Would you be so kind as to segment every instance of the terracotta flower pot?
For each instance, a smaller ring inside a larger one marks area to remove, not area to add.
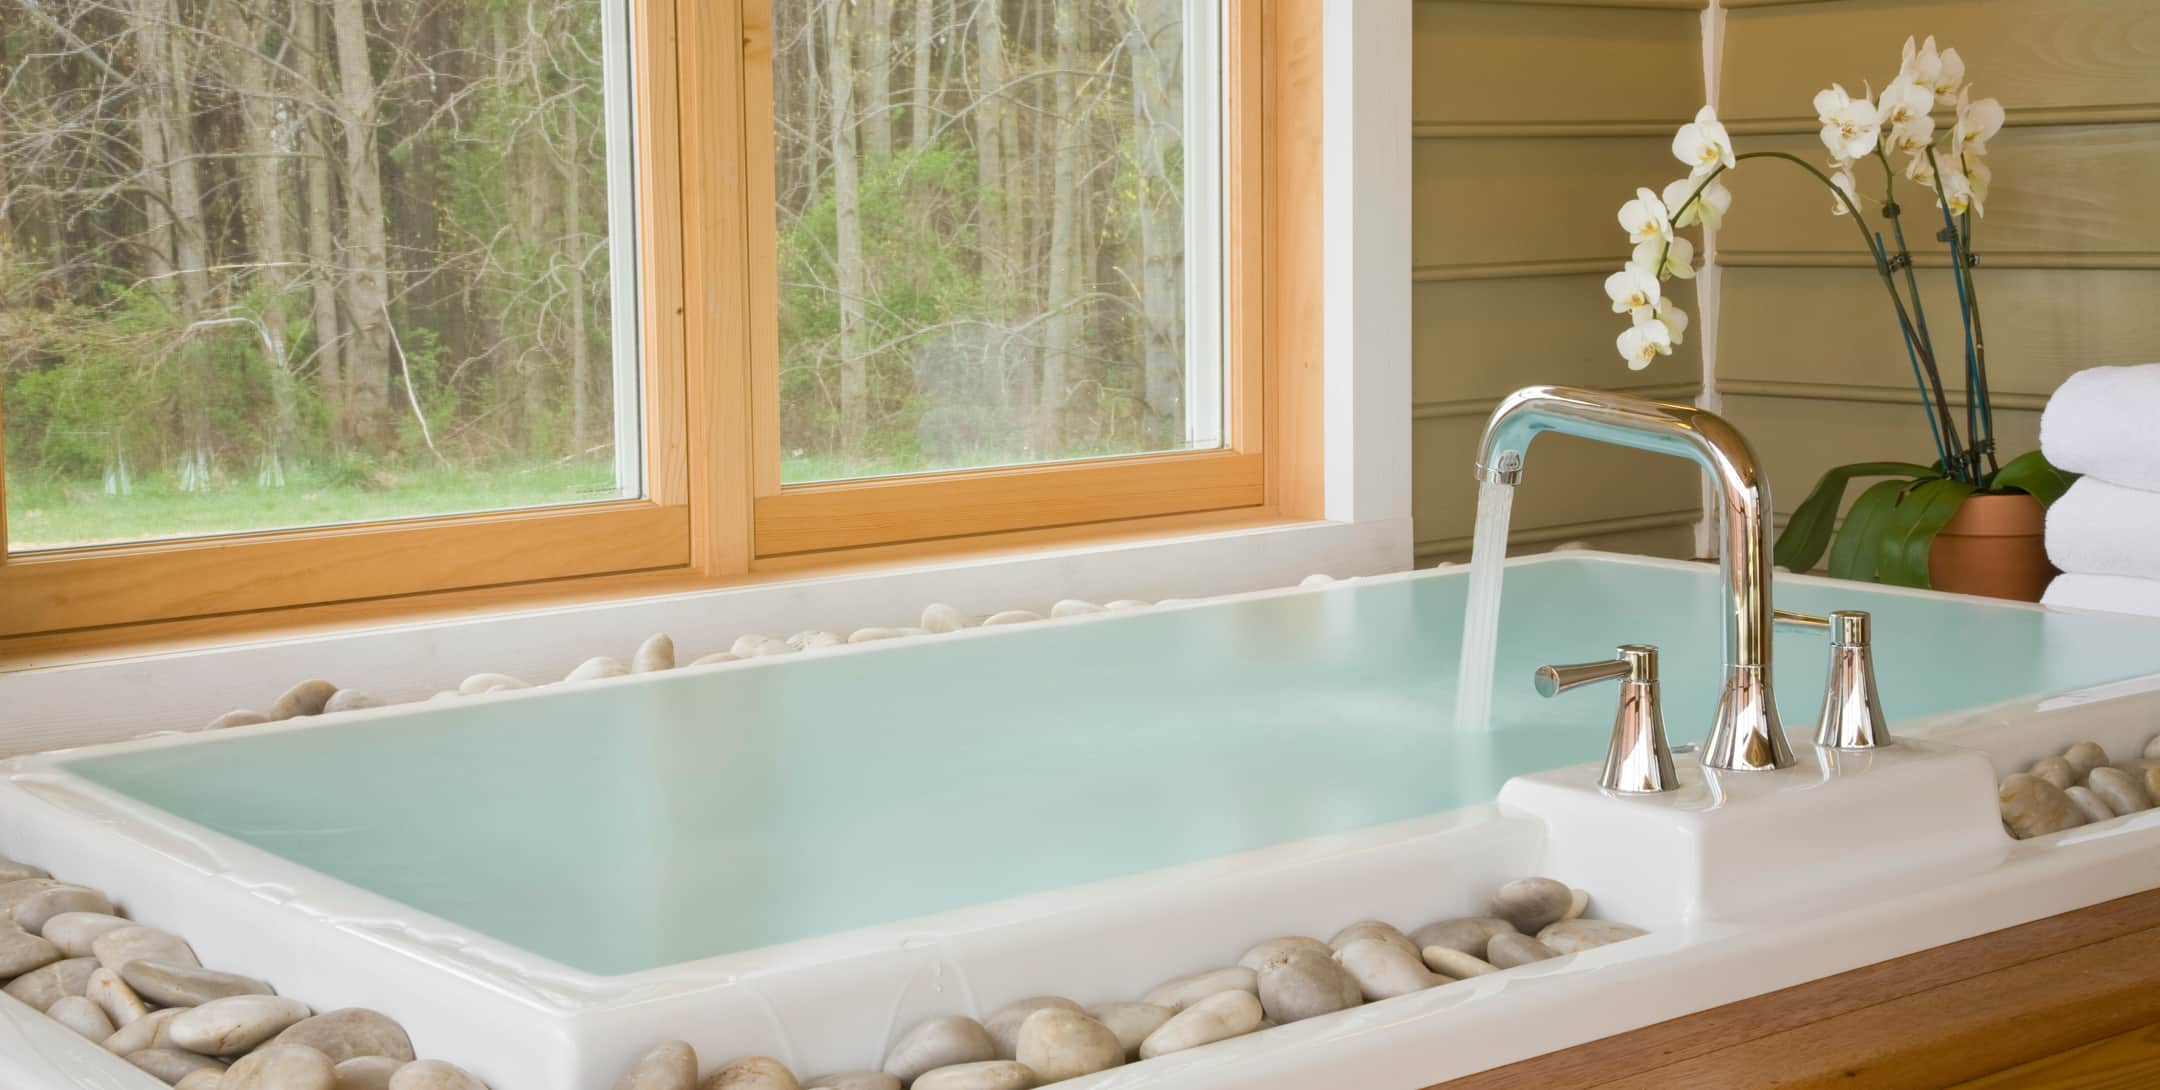
[[[1998,495],[1976,495],[1969,498],[1936,537],[1928,557],[1931,587],[1944,591],[2024,601],[2038,601],[2056,572],[2047,557],[2044,541],[2044,508],[2030,495],[2017,493]]]

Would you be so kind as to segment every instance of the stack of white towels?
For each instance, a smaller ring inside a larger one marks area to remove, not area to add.
[[[2045,546],[2053,564],[2064,573],[2055,579],[2042,599],[2048,605],[2160,616],[2160,364],[2089,369],[2072,376],[2050,400],[2041,421],[2041,448],[2052,465],[2082,477],[2048,510]]]

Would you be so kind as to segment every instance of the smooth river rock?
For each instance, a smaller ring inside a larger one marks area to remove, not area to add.
[[[434,1060],[421,1060],[403,1065],[392,1077],[387,1085],[389,1090],[488,1090],[486,1084],[460,1067],[444,1061]],[[790,1078],[786,1084],[774,1084],[773,1090],[796,1090]],[[744,1084],[743,1090],[750,1090],[756,1084]],[[766,1090],[762,1086],[755,1090]]]
[[[1488,944],[1494,935],[1516,932],[1514,925],[1496,917],[1466,917],[1439,921],[1417,929],[1410,937],[1419,946],[1420,952],[1429,947],[1439,946],[1481,958],[1485,956]]]
[[[1336,933],[1329,941],[1331,953],[1338,953],[1348,946],[1358,941],[1375,940],[1383,941],[1396,946],[1414,957],[1419,951],[1418,945],[1398,928],[1380,921],[1366,920],[1351,925]]]
[[[1574,919],[1557,922],[1541,930],[1536,937],[1539,942],[1559,954],[1573,953],[1646,935],[1646,930],[1623,923],[1613,921]]]
[[[54,917],[70,913],[113,915],[115,910],[110,900],[100,891],[77,885],[63,885],[43,890],[23,899],[13,910],[14,923],[23,930],[39,935]]]
[[[834,632],[823,630],[808,630],[791,635],[786,642],[791,648],[800,651],[809,651],[843,645],[846,641],[844,637]]]
[[[176,1007],[156,1011],[117,1030],[114,1035],[102,1043],[106,1050],[122,1056],[149,1049],[172,1047],[167,1031],[172,1020],[191,1008]]]
[[[321,714],[327,702],[338,690],[338,686],[324,680],[312,679],[298,683],[279,696],[269,709],[270,719],[278,721]]]
[[[2156,734],[2153,738],[2149,739],[2142,752],[2143,758],[2160,760],[2160,734]]]
[[[1245,990],[1220,992],[1192,1004],[1171,1018],[1145,1040],[1140,1049],[1141,1059],[1148,1059],[1243,1035],[1259,1028],[1264,1018],[1264,1011],[1257,997]]]
[[[117,1028],[107,1014],[94,1002],[84,996],[63,996],[44,1011],[51,1018],[89,1040],[101,1043],[112,1035]]]
[[[361,1056],[334,1065],[335,1090],[387,1090],[394,1075],[409,1062],[385,1056]],[[691,1083],[684,1084],[685,1090],[695,1090],[693,1069]]]
[[[407,1032],[398,1022],[379,1012],[363,1008],[344,1008],[304,1018],[281,1032],[275,1043],[304,1045],[321,1051],[336,1064],[360,1057],[381,1056],[404,1062],[414,1061],[416,1055]]]
[[[270,1045],[253,1052],[235,1062],[226,1072],[218,1090],[336,1090],[336,1077],[333,1064],[320,1052],[304,1046]]]
[[[26,880],[50,879],[50,874],[42,868],[0,856],[0,885]]]
[[[928,1072],[911,1084],[911,1090],[1030,1090],[1039,1084],[1035,1073],[1025,1065],[1017,1062],[1000,1060],[947,1066]]]
[[[2029,768],[2028,773],[2036,778],[2043,780],[2060,789],[2067,789],[2080,779],[2073,768],[2062,756],[2048,756],[2037,761]]]
[[[148,960],[137,960],[123,965],[119,971],[124,981],[143,999],[161,1006],[195,1006],[218,999],[243,995],[272,995],[276,992],[267,983],[244,976],[191,966]]]
[[[1331,957],[1335,949],[1319,939],[1303,936],[1283,936],[1265,940],[1249,948],[1238,960],[1238,965],[1260,974],[1269,963],[1283,960],[1293,953],[1303,950]]]
[[[1463,980],[1499,971],[1497,967],[1479,957],[1445,946],[1436,945],[1427,947],[1420,953],[1425,964],[1435,972],[1455,980]]]
[[[653,635],[640,644],[634,653],[630,665],[633,674],[664,671],[674,669],[676,664],[676,649],[671,637],[663,633]]]
[[[1504,934],[1495,936],[1488,948],[1488,960],[1499,969],[1507,969],[1558,956],[1557,952],[1535,938],[1520,934]]]
[[[223,1070],[206,1068],[189,1074],[174,1085],[175,1090],[223,1090]],[[363,1090],[379,1090],[379,1088],[363,1088]],[[347,1090],[341,1085],[336,1090]]]
[[[52,1004],[65,997],[86,995],[91,977],[97,967],[95,959],[77,958],[58,961],[17,978],[6,987],[7,994],[38,1010],[48,1010]]]
[[[1104,1024],[1083,1012],[1056,1007],[1035,1010],[1021,1025],[1016,1060],[1034,1072],[1041,1082],[1050,1083],[1076,1078],[1123,1065],[1126,1060],[1125,1048],[1115,1033]]]
[[[2093,768],[2085,784],[2116,814],[2128,814],[2150,808],[2154,804],[2145,783],[2125,770],[2111,766]]]
[[[624,676],[629,673],[628,667],[619,660],[609,656],[596,656],[586,660],[573,669],[563,680],[569,683],[575,683],[613,677]]]
[[[700,657],[687,664],[691,667],[700,667],[738,661],[738,657],[730,651],[712,652]]]
[[[1300,948],[1264,963],[1258,972],[1258,995],[1266,1018],[1278,1024],[1285,1024],[1332,1013],[1358,1005],[1365,1000],[1359,983],[1331,953]],[[1353,947],[1378,940],[1362,940]],[[1381,946],[1393,948],[1380,941]]]
[[[464,696],[478,696],[496,692],[520,690],[532,687],[528,682],[507,674],[491,672],[484,672],[466,677],[460,682],[457,691]]]
[[[154,1048],[131,1053],[123,1057],[131,1064],[170,1085],[198,1071],[225,1072],[225,1065],[214,1059],[186,1050],[166,1048]]]
[[[1590,900],[1588,891],[1578,888],[1570,890],[1571,896],[1570,905],[1562,917],[1562,921],[1577,919],[1586,915]]]
[[[98,967],[91,973],[86,986],[86,997],[99,1006],[116,1028],[123,1028],[149,1013],[147,1004],[115,971]]]
[[[699,1085],[699,1090],[799,1090],[799,1085],[791,1071],[777,1060],[767,1057],[750,1057],[731,1062],[707,1077]],[[421,1090],[417,1087],[408,1088],[393,1084],[392,1090]]]
[[[1251,994],[1257,1001],[1258,987],[1257,973],[1240,965],[1189,974],[1171,979],[1151,990],[1142,997],[1142,1002],[1165,1007],[1176,1013],[1199,1001],[1225,991],[1238,990]]]
[[[992,614],[982,622],[982,627],[990,627],[1038,622],[1044,619],[1042,615],[1029,610],[1016,609],[1002,611]]]
[[[821,1075],[804,1083],[804,1090],[903,1090],[903,1085],[899,1079],[883,1072],[869,1071],[851,1071]]]
[[[2160,803],[2160,760],[2145,760],[2122,766],[2123,770],[2142,783],[2146,798]]]
[[[943,1067],[998,1059],[996,1042],[982,1024],[966,1016],[949,1015],[930,1018],[916,1025],[890,1049],[881,1067],[885,1072],[910,1083],[926,1072]]]
[[[1118,1037],[1129,1060],[1138,1059],[1140,1044],[1158,1028],[1176,1013],[1167,1007],[1143,1002],[1111,1002],[1097,1005],[1088,1009],[1088,1013],[1107,1027]]]
[[[1488,915],[1508,921],[1521,935],[1531,935],[1562,918],[1572,904],[1572,891],[1565,884],[1549,878],[1529,877],[1512,881],[1502,886],[1493,896],[1488,906]]]
[[[2093,741],[2080,741],[2067,748],[2061,756],[2073,772],[2073,782],[2081,784],[2093,769],[2110,763],[2108,755],[2104,749]]]
[[[2044,835],[2085,824],[2085,816],[2064,791],[2045,781],[2025,773],[2014,773],[2004,778],[1999,785],[1998,794],[2001,818],[2015,836],[2022,839]],[[2095,786],[2095,793],[2105,800],[2107,796]]]
[[[326,715],[372,708],[383,706],[382,701],[366,692],[350,689],[340,689],[327,700],[322,711]]]
[[[1100,613],[1105,611],[1103,606],[1085,600],[1063,599],[1054,604],[1049,615],[1056,619]]]
[[[17,906],[32,897],[49,889],[65,887],[73,884],[46,877],[31,877],[0,882],[0,926],[12,924],[14,911]]]
[[[66,912],[48,919],[39,933],[55,945],[68,957],[94,957],[94,941],[108,933],[137,925],[122,917],[104,912]]]
[[[147,961],[179,966],[200,967],[200,961],[190,946],[178,936],[159,929],[137,925],[113,930],[97,937],[92,944],[92,952],[102,967],[121,971],[130,962]]]
[[[270,716],[250,709],[234,709],[215,718],[206,725],[206,729],[212,730],[262,725],[273,721]]]
[[[848,642],[852,644],[866,643],[926,634],[925,630],[909,627],[873,626],[854,631],[848,637]]]
[[[61,950],[51,942],[11,925],[0,924],[0,979],[14,978],[52,964],[63,957]],[[10,984],[10,995],[14,987]]]
[[[1403,947],[1383,939],[1362,939],[1345,945],[1336,955],[1336,959],[1354,980],[1366,1001],[1377,1001],[1415,993],[1448,982],[1448,978],[1435,974],[1427,967],[1420,953],[1405,951]]]
[[[1022,1025],[1030,1015],[1039,1010],[1055,1008],[1078,1012],[1084,1010],[1080,1005],[1070,1000],[1054,996],[1037,996],[1014,1001],[996,1010],[981,1022],[997,1046],[996,1059],[1015,1059]]]
[[[168,1037],[181,1048],[207,1056],[234,1057],[250,1051],[310,1016],[310,1008],[298,1000],[280,996],[247,995],[214,1000],[195,1007],[173,1021],[167,1031]],[[331,1055],[333,1063],[339,1058]]]
[[[2109,820],[2118,815],[2088,786],[2080,784],[2067,788],[2066,793],[2072,801],[2086,817],[2088,822],[2095,823]]]
[[[967,617],[954,607],[943,603],[931,603],[924,608],[918,625],[930,633],[941,634],[960,630],[968,625]]]

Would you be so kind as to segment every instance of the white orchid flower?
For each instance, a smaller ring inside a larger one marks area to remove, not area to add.
[[[1829,176],[1833,185],[1856,207],[1858,203],[1855,177],[1850,167],[1846,166],[1835,170]],[[1842,216],[1848,214],[1847,201],[1834,201],[1832,211],[1834,215]]]
[[[1923,151],[1933,142],[1935,124],[1933,118],[1925,113],[1911,120],[1889,127],[1888,134],[1884,139],[1886,149],[1892,152],[1906,154]]]
[[[1695,271],[1692,266],[1693,252],[1692,242],[1684,237],[1677,237],[1669,241],[1655,240],[1637,244],[1631,256],[1630,267],[1646,272],[1654,272],[1658,279],[1671,278],[1692,279]],[[1660,253],[1664,254],[1663,267],[1659,267]]]
[[[1881,117],[1876,107],[1865,98],[1854,99],[1839,84],[1819,93],[1814,100],[1822,124],[1821,139],[1833,155],[1842,160],[1857,160],[1873,152],[1880,136]]]
[[[1937,106],[1951,106],[1960,95],[1965,76],[1965,64],[1956,49],[1952,48],[1941,51],[1939,72],[1933,86],[1937,99]]]
[[[1620,334],[1616,343],[1619,351],[1631,370],[1644,370],[1658,356],[1672,354],[1672,341],[1670,331],[1662,322],[1653,319],[1631,327]]]
[[[1637,188],[1635,198],[1622,206],[1618,214],[1619,224],[1629,233],[1630,241],[1638,243],[1653,240],[1670,239],[1673,235],[1673,226],[1666,207],[1657,194],[1646,188]]]
[[[1712,180],[1705,184],[1698,178],[1690,177],[1676,180],[1665,187],[1662,196],[1663,203],[1669,209],[1681,209],[1673,220],[1677,228],[1687,228],[1699,224],[1715,229],[1719,227],[1732,202],[1732,194],[1720,181]],[[1692,194],[1693,202],[1689,203]]]
[[[1904,173],[1907,178],[1924,187],[1932,189],[1936,187],[1936,172],[1924,150],[1913,155]]]
[[[1928,87],[1931,93],[1943,74],[1943,64],[1934,37],[1930,34],[1923,45],[1916,46],[1915,39],[1910,36],[1903,45],[1901,63],[1898,80]]]
[[[1889,150],[1907,153],[1923,148],[1932,141],[1935,126],[1931,113],[1935,99],[1932,89],[1901,76],[1886,87],[1877,101],[1880,124],[1889,134],[1885,139],[1885,145]]]
[[[1662,298],[1661,286],[1657,278],[1644,269],[1631,264],[1607,278],[1604,285],[1606,293],[1611,300],[1613,313],[1641,315],[1654,314]]]
[[[1690,166],[1691,176],[1700,177],[1721,167],[1730,168],[1737,164],[1729,135],[1711,106],[1706,105],[1698,111],[1693,122],[1680,128],[1673,141],[1672,150],[1677,158]]]
[[[1684,335],[1690,324],[1689,316],[1668,297],[1660,299],[1653,316],[1638,311],[1635,316],[1636,325],[1641,325],[1653,321],[1662,324],[1667,330],[1670,342],[1674,347],[1684,344]]]
[[[1945,169],[1941,174],[1940,201],[1952,215],[1963,215],[1969,212],[1976,215],[1985,215],[1980,200],[1969,177],[1961,171]]]
[[[1956,123],[1954,127],[1954,151],[1965,156],[1980,156],[1986,154],[1988,141],[2000,131],[2005,121],[2005,110],[1996,99],[1969,100],[1968,93],[1962,90],[1956,98]]]
[[[1973,161],[1966,164],[1965,173],[1971,189],[1976,210],[1987,198],[1992,179],[1992,171],[1984,161]]]

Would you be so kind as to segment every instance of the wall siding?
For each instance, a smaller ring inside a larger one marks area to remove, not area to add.
[[[1693,340],[1649,370],[1629,373],[1612,346],[1626,320],[1610,312],[1601,281],[1625,262],[1630,248],[1613,215],[1636,183],[1657,187],[1682,173],[1669,151],[1671,129],[1692,114],[1702,100],[1699,4],[1666,0],[1568,4],[1417,0],[1415,104],[1414,513],[1420,563],[1463,558],[1476,508],[1471,466],[1484,419],[1502,395],[1527,384],[1560,383],[1632,390],[1669,400],[1692,401],[1700,388],[1701,362]],[[1686,556],[1699,510],[1698,474],[1687,462],[1553,436],[1539,440],[1513,513],[1515,545],[1530,548],[1579,541],[1630,551]],[[1693,288],[1676,283],[1681,305],[1694,311]]]

